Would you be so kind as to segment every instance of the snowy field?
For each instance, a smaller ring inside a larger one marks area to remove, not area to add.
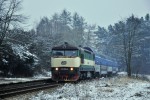
[[[92,81],[93,82],[88,82],[76,84],[67,83],[62,87],[54,91],[55,92],[45,94],[44,92],[41,92],[36,95],[31,97],[30,100],[150,100],[150,83],[147,81],[138,80],[134,79],[130,79],[126,77],[122,77],[124,78],[119,78],[105,79],[105,78]]]
[[[82,82],[77,84],[67,83],[63,86],[58,88],[45,90],[46,91],[42,91],[35,93],[30,93],[30,95],[27,95],[19,97],[11,98],[10,100],[50,100],[150,100],[150,83],[149,81],[145,81],[138,79],[134,79],[128,78],[125,76],[121,76],[123,77],[108,78],[104,78],[93,80],[94,81]],[[51,90],[50,92],[47,90]]]

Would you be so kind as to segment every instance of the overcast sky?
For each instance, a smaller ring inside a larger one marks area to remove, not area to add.
[[[86,19],[84,20],[90,24],[96,24],[100,26],[106,27],[111,24],[113,24],[118,21],[126,18],[133,14],[134,14],[139,17],[144,16],[148,13],[150,13],[150,0],[24,0],[22,6],[23,6],[22,13],[30,18],[28,22],[27,23],[26,28],[36,27],[35,26],[37,22],[44,16],[47,16],[49,19],[55,13],[60,13],[63,9],[67,9],[69,11],[73,14],[75,12],[80,13],[78,14]]]

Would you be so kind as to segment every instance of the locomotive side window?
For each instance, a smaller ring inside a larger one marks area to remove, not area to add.
[[[66,50],[65,52],[65,56],[78,56],[78,54],[77,50]]]
[[[81,63],[84,64],[84,54],[81,54]]]

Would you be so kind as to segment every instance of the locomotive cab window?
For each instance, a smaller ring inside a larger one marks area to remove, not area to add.
[[[75,57],[79,55],[78,52],[78,50],[54,50],[53,49],[52,54],[55,58],[56,55],[56,57],[60,56],[64,56]]]
[[[64,51],[60,50],[53,50],[52,53],[53,56],[64,56]]]

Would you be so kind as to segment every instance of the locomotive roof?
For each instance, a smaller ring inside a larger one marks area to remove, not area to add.
[[[82,46],[77,47],[69,44],[70,43],[65,42],[64,44],[57,46],[53,47],[52,50],[82,50],[90,53],[94,53],[91,48],[87,47],[80,47]]]
[[[91,52],[92,52],[94,51],[90,48],[88,47],[84,47],[82,48]]]
[[[65,43],[59,46],[53,47],[52,50],[63,50],[61,49],[70,50],[77,50],[79,49],[75,46],[71,45],[67,43]]]

